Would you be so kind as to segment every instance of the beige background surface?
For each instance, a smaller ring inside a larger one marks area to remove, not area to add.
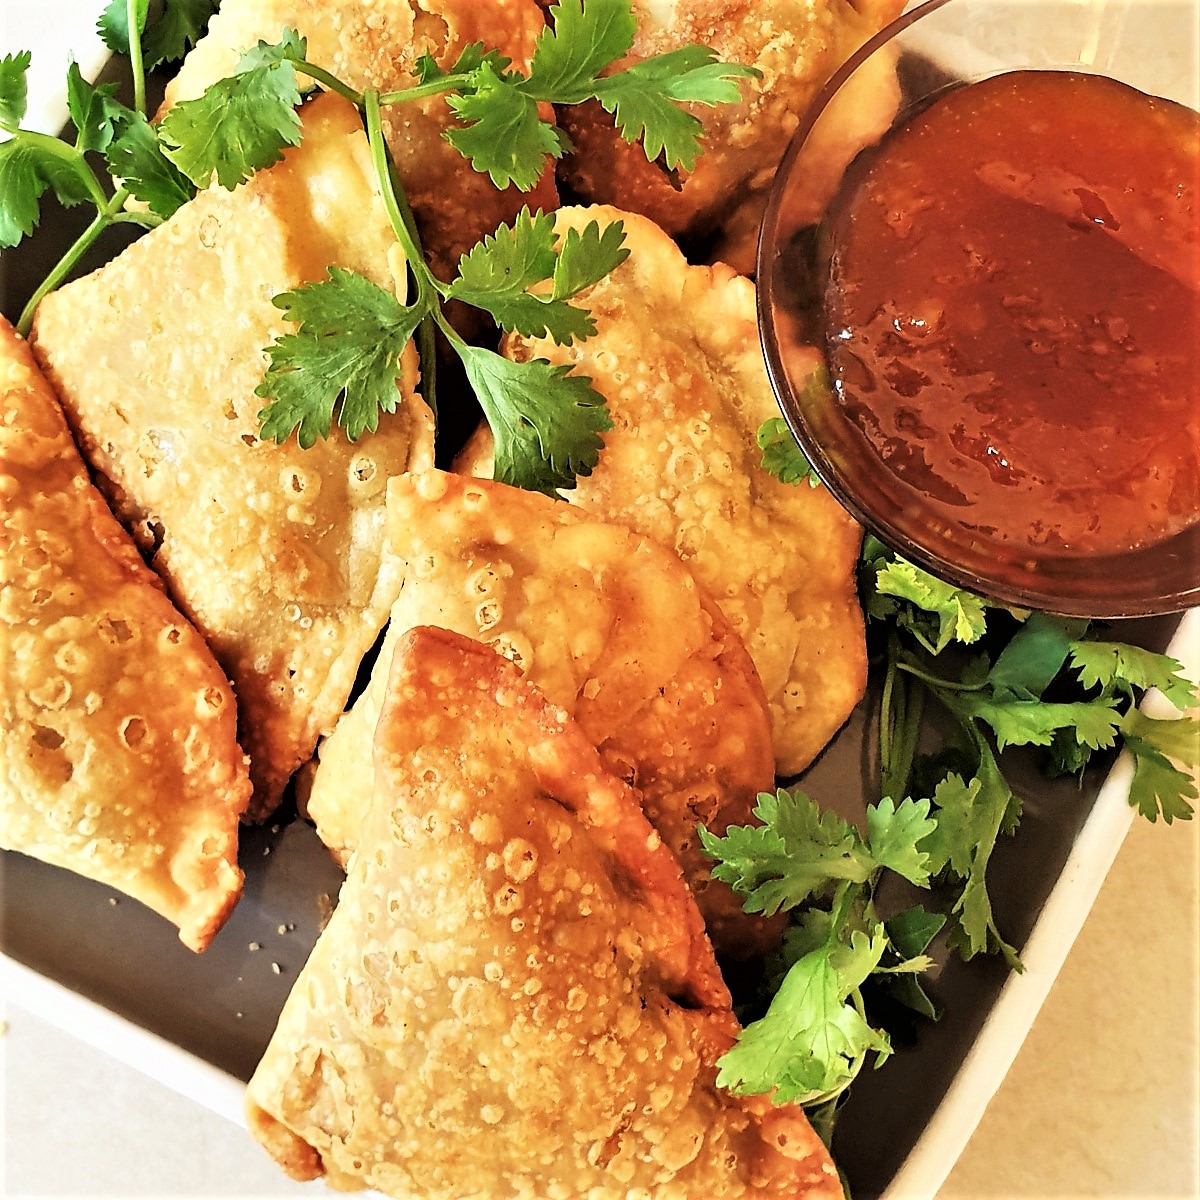
[[[939,1196],[939,1200],[993,1197],[1125,1197],[1141,1199],[1200,1196],[1200,1002],[1197,981],[1200,976],[1200,822],[1157,826],[1140,819],[1134,823],[1092,911],[1016,1061]]]

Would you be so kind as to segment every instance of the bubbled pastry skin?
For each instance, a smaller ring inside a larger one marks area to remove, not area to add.
[[[777,943],[781,922],[746,913],[732,889],[710,877],[712,861],[703,852],[695,829],[700,821],[715,832],[750,821],[758,792],[773,788],[774,768],[767,701],[748,653],[722,614],[675,555],[651,540],[547,497],[497,483],[432,471],[395,478],[389,485],[386,554],[399,560],[403,586],[391,612],[387,640],[365,691],[323,742],[306,807],[321,837],[342,862],[353,847],[370,795],[370,744],[385,694],[391,649],[409,628],[432,623],[488,643],[519,666],[550,700],[572,714],[611,771],[638,789],[647,816],[679,859],[719,952],[738,957],[764,954]]]
[[[533,0],[323,0],[224,0],[204,36],[188,55],[166,91],[166,105],[194,97],[234,68],[241,50],[261,40],[275,41],[284,27],[292,27],[308,40],[309,57],[355,89],[374,87],[383,92],[414,86],[420,55],[428,53],[441,68],[450,69],[466,46],[477,41],[499,50],[519,65],[527,63],[544,20]],[[442,95],[383,108],[382,128],[421,232],[423,247],[433,269],[443,278],[452,278],[460,257],[503,221],[511,223],[523,205],[550,210],[558,205],[552,170],[547,169],[531,193],[495,188],[487,175],[476,172],[443,135],[455,121]]]
[[[200,630],[237,690],[242,744],[250,756],[255,795],[250,816],[262,820],[276,807],[289,778],[343,709],[361,661],[382,627],[397,586],[381,565],[386,480],[393,474],[432,465],[433,418],[415,391],[418,364],[411,344],[401,359],[396,409],[369,439],[352,444],[339,429],[303,450],[294,435],[281,445],[259,437],[263,398],[255,394],[267,365],[266,347],[293,328],[271,298],[324,275],[331,264],[360,272],[383,289],[403,289],[404,262],[389,224],[357,113],[347,102],[330,94],[305,106],[302,144],[231,193],[214,185],[104,267],[46,296],[35,315],[32,345],[60,396],[89,464],[178,605]]]
[[[715,1063],[738,1029],[698,915],[674,860],[645,819],[631,790],[606,772],[595,750],[570,719],[496,651],[454,634],[422,627],[399,642],[375,742],[375,790],[336,910],[298,978],[248,1090],[248,1125],[282,1164],[300,1178],[324,1175],[335,1188],[373,1187],[392,1197],[587,1200],[841,1197],[836,1171],[799,1107],[740,1100],[715,1087]]]
[[[589,378],[609,404],[613,425],[596,469],[563,497],[595,517],[626,525],[678,553],[742,638],[764,685],[770,706],[777,773],[796,775],[819,753],[858,703],[866,681],[865,637],[855,581],[862,531],[825,489],[783,484],[763,469],[755,438],[761,423],[779,414],[759,345],[754,283],[725,266],[690,266],[673,241],[653,223],[634,214],[598,206],[562,209],[555,215],[558,232],[622,220],[630,258],[577,298],[596,322],[596,334],[567,348],[548,339],[505,335],[503,352],[518,362],[541,356]],[[491,476],[491,438],[481,431],[457,459],[457,470]]]
[[[194,951],[206,947],[241,894],[242,875],[237,865],[237,823],[251,796],[247,765],[236,741],[236,710],[231,688],[196,630],[176,611],[90,481],[57,402],[23,342],[0,317],[0,658],[4,673],[0,715],[0,845],[107,884],[137,899],[180,927],[180,939]]]

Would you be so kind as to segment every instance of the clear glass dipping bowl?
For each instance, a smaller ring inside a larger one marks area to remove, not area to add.
[[[856,126],[862,129],[862,111],[881,113],[865,143],[874,144],[913,110],[950,84],[1021,69],[1066,69],[1099,73],[1153,94],[1200,109],[1195,0],[928,0],[913,6],[869,42],[831,79],[805,115],[781,164],[764,215],[758,255],[759,319],[769,373],[786,422],[823,483],[869,531],[917,564],[948,581],[1007,604],[1093,618],[1131,617],[1178,611],[1200,604],[1200,522],[1159,543],[1116,554],[1077,556],[1031,549],[1004,553],[965,524],[955,524],[864,450],[857,429],[841,415],[831,389],[812,385],[812,315],[819,303],[821,281],[812,279],[808,264],[814,234],[861,139],[844,151],[838,131],[847,125],[836,109],[857,106]]]

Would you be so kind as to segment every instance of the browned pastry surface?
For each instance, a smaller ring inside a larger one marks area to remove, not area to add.
[[[559,210],[559,230],[623,219],[630,256],[621,266],[578,298],[597,323],[594,337],[566,348],[547,340],[507,336],[504,353],[519,360],[535,357],[570,365],[607,399],[614,421],[597,469],[564,497],[607,521],[623,523],[677,552],[743,638],[764,685],[772,713],[777,771],[784,776],[798,773],[823,748],[859,700],[865,687],[866,654],[855,576],[861,531],[825,489],[782,484],[762,468],[754,437],[760,424],[779,414],[758,343],[754,284],[725,266],[689,266],[672,240],[646,218],[601,206]],[[459,469],[491,475],[490,439],[485,430],[462,453]]]
[[[327,95],[306,106],[303,145],[232,193],[216,187],[202,193],[105,267],[50,294],[37,310],[32,344],[61,398],[85,454],[125,523],[234,683],[256,793],[252,813],[260,819],[274,808],[288,779],[343,709],[361,659],[381,629],[396,586],[381,568],[386,480],[390,475],[432,464],[432,417],[415,392],[415,350],[404,357],[397,413],[382,418],[378,432],[354,445],[338,432],[303,451],[293,436],[283,446],[258,439],[261,398],[254,394],[266,367],[265,347],[290,327],[271,297],[324,275],[330,263],[359,271],[383,288],[403,287],[403,260],[387,220],[356,113],[343,100]]]
[[[740,1100],[714,1087],[714,1063],[737,1031],[726,992],[677,864],[646,821],[632,791],[609,774],[583,733],[512,664],[489,648],[445,631],[417,629],[398,645],[375,743],[375,791],[336,910],[293,989],[248,1091],[249,1126],[286,1168],[303,1179],[323,1173],[334,1187],[372,1186],[393,1197],[591,1198],[841,1197],[837,1174],[799,1107]]]
[[[552,702],[570,712],[611,771],[638,789],[647,815],[680,861],[718,949],[741,957],[764,953],[777,940],[778,924],[743,912],[739,898],[710,875],[711,862],[699,847],[697,822],[717,831],[750,821],[757,793],[775,786],[769,715],[760,682],[742,642],[678,558],[655,542],[546,497],[489,481],[430,472],[395,478],[389,486],[387,553],[402,560],[403,587],[393,607],[387,639],[367,689],[323,744],[306,807],[321,836],[343,862],[354,846],[371,791],[370,746],[387,687],[387,668],[393,648],[408,628],[434,624],[479,639],[514,661]]]
[[[181,941],[196,951],[207,946],[242,892],[242,875],[237,865],[238,822],[251,796],[246,762],[236,741],[236,708],[231,688],[199,635],[175,609],[90,481],[57,401],[23,342],[0,317],[0,661],[3,671],[0,730],[0,844],[112,886],[144,903],[179,926]]]
[[[262,40],[277,41],[284,26],[293,28],[308,39],[308,56],[357,90],[373,86],[384,92],[413,86],[418,58],[427,52],[442,68],[450,68],[467,45],[478,42],[501,51],[519,65],[527,64],[545,20],[533,0],[323,0],[319,4],[298,0],[224,0],[206,35],[188,55],[166,93],[167,104],[195,97],[235,67],[240,51]],[[459,257],[503,222],[511,222],[523,205],[550,210],[558,204],[551,164],[533,191],[498,190],[486,175],[478,173],[442,136],[455,121],[443,97],[435,96],[384,108],[382,118],[384,134],[413,209],[431,266],[442,279],[451,279]]]
[[[708,234],[739,208],[765,193],[803,112],[822,84],[848,55],[903,8],[903,0],[689,0],[634,0],[639,29],[629,55],[614,70],[693,42],[710,47],[720,59],[755,67],[762,76],[741,81],[741,102],[714,107],[691,106],[705,128],[701,154],[692,172],[668,173],[661,164],[648,162],[641,146],[627,144],[615,131],[612,118],[595,102],[559,110],[559,122],[576,147],[561,169],[564,182],[578,198],[641,212],[674,235]],[[846,113],[848,138],[855,139],[857,126],[874,127],[872,112]],[[895,102],[884,90],[878,98],[885,110]]]

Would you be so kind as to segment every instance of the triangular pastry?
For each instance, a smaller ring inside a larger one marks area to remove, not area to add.
[[[254,393],[267,367],[265,347],[292,328],[271,297],[324,275],[331,264],[361,272],[382,288],[402,289],[404,263],[387,218],[356,111],[339,97],[322,96],[304,108],[302,145],[231,193],[216,186],[202,193],[104,267],[49,294],[37,310],[31,344],[60,396],[83,451],[119,514],[183,611],[202,632],[237,690],[242,744],[251,756],[255,819],[274,809],[287,781],[343,709],[361,660],[382,627],[396,587],[381,569],[386,478],[432,464],[432,417],[414,391],[417,369],[414,351],[402,359],[397,412],[381,416],[378,432],[352,444],[338,431],[309,448],[260,440],[258,415],[265,401]]]
[[[716,1089],[714,1064],[738,1028],[696,910],[673,858],[645,820],[634,793],[608,773],[583,733],[509,662],[487,647],[444,631],[420,629],[408,632],[398,645],[375,745],[375,792],[336,909],[293,988],[247,1092],[249,1126],[278,1161],[299,1178],[325,1177],[336,1188],[372,1187],[392,1197],[569,1200],[842,1196],[835,1170],[799,1107],[743,1100]]]
[[[387,639],[368,686],[322,746],[306,807],[323,839],[342,860],[353,846],[370,794],[370,747],[386,688],[388,663],[396,642],[412,626],[437,625],[481,640],[514,660],[549,699],[572,715],[611,771],[639,789],[646,814],[679,859],[719,951],[743,957],[763,953],[777,940],[779,925],[747,913],[729,887],[713,880],[696,832],[700,821],[715,831],[750,821],[757,794],[774,786],[770,720],[761,684],[741,640],[677,556],[651,540],[552,499],[501,484],[432,471],[398,478],[389,483],[387,555],[400,558],[403,586],[392,608]]]
[[[503,350],[515,360],[543,357],[587,376],[609,404],[614,424],[596,469],[563,497],[602,519],[624,524],[676,551],[717,602],[748,648],[770,701],[777,773],[791,777],[810,763],[846,719],[865,688],[866,660],[863,620],[855,586],[861,530],[825,488],[783,484],[763,469],[755,435],[763,422],[779,414],[759,344],[754,283],[723,266],[690,266],[671,238],[645,218],[603,207],[562,209],[555,215],[560,235],[591,222],[624,222],[629,259],[577,298],[597,323],[594,336],[564,348],[547,339],[506,336]],[[481,431],[458,459],[459,470],[492,475],[490,434]]]
[[[251,793],[246,761],[236,741],[236,705],[229,685],[197,631],[176,611],[89,479],[52,390],[38,373],[25,342],[0,318],[0,639],[3,684],[0,740],[0,845],[103,882],[144,903],[177,925],[183,942],[195,951],[206,947],[241,893],[242,875],[237,864],[238,825]]]

